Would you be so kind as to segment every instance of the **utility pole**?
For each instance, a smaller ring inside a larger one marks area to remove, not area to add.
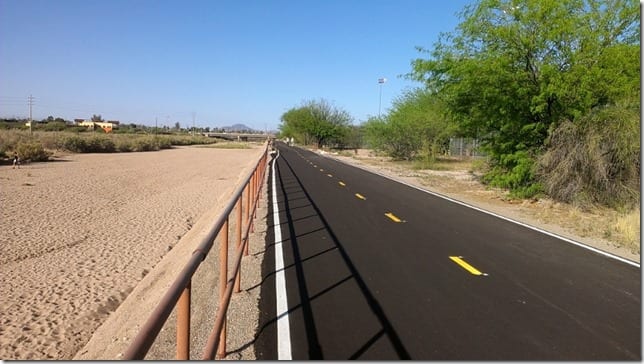
[[[192,131],[192,135],[194,138],[195,128],[195,121],[196,113],[194,112],[190,113],[192,114],[192,120],[193,124]]]
[[[28,98],[29,112],[29,118],[30,136],[32,133],[32,122],[33,124],[32,115],[32,107],[34,103],[34,97],[30,94]]]
[[[154,132],[156,138],[156,136],[158,131],[157,120],[159,118],[155,117],[155,127]]]

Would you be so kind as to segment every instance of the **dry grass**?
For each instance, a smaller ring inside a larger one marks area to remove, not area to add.
[[[444,157],[440,157],[433,160],[425,160],[421,159],[411,162],[413,169],[422,170],[424,169],[440,171],[457,171],[468,170],[472,168],[473,160],[470,158]]]
[[[615,210],[603,207],[595,207],[583,210],[573,205],[556,202],[549,200],[540,200],[541,208],[535,211],[535,216],[545,222],[558,224],[573,231],[579,235],[584,237],[601,238],[608,240],[617,246],[622,246],[636,254],[640,254],[640,209],[638,208],[628,212],[619,212]]]
[[[217,142],[216,144],[212,144],[202,147],[221,149],[249,149],[252,147],[248,144],[250,143],[238,142]]]
[[[640,251],[641,240],[640,242],[641,220],[640,207],[630,212],[621,214],[618,214],[611,225],[611,229],[615,232],[621,241],[633,252],[639,254],[641,250]]]

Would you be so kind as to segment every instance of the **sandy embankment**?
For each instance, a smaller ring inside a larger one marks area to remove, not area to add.
[[[88,342],[95,331],[119,306],[141,280],[174,248],[181,249],[184,238],[194,225],[203,225],[203,216],[226,205],[231,194],[262,152],[261,148],[234,150],[188,147],[149,153],[97,154],[69,155],[55,162],[24,165],[19,169],[0,166],[0,354],[1,359],[71,359]]]

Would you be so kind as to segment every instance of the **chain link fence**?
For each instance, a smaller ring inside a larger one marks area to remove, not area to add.
[[[450,138],[449,147],[449,156],[466,157],[470,157],[474,156],[479,157],[486,155],[480,150],[480,141],[476,139],[472,138],[452,137],[454,138]]]

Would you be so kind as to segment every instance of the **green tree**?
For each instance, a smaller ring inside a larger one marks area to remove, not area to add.
[[[281,123],[278,127],[282,136],[287,137],[292,137],[306,145],[312,144],[313,140],[312,129],[313,119],[309,109],[304,106],[292,108],[283,114],[281,118]]]
[[[100,114],[96,115],[98,114],[93,114],[91,118],[91,121],[94,122],[102,122],[104,121],[101,115]]]
[[[392,158],[400,160],[409,160],[413,158],[420,149],[423,144],[418,132],[411,123],[400,122],[400,120],[389,120],[385,117],[370,117],[363,125],[364,130],[367,143],[371,148],[384,152]]]
[[[407,92],[394,100],[391,110],[384,118],[370,118],[364,125],[366,140],[372,148],[383,151],[393,158],[409,160],[421,154],[431,162],[440,153],[445,149],[449,142],[449,137],[454,135],[456,131],[453,125],[444,114],[442,101],[433,93],[427,90],[418,89]]]
[[[329,143],[342,143],[342,140],[348,135],[352,117],[347,111],[334,106],[324,99],[317,101],[305,101],[302,106],[290,109],[282,115],[279,127],[281,135],[288,137],[294,137],[304,142],[304,144],[316,143],[319,149]]]
[[[362,147],[363,143],[363,137],[364,131],[361,126],[350,125],[342,139],[338,140],[338,147],[345,149],[358,149]]]
[[[596,0],[483,0],[465,8],[461,15],[464,20],[454,32],[443,34],[433,50],[418,49],[430,55],[429,59],[413,60],[410,78],[424,82],[428,89],[441,96],[451,116],[468,135],[480,138],[490,157],[493,168],[486,178],[493,184],[519,191],[538,191],[534,173],[534,159],[543,152],[544,143],[550,132],[565,120],[575,122],[594,108],[614,103],[639,89],[639,4],[631,0],[600,1]]]

